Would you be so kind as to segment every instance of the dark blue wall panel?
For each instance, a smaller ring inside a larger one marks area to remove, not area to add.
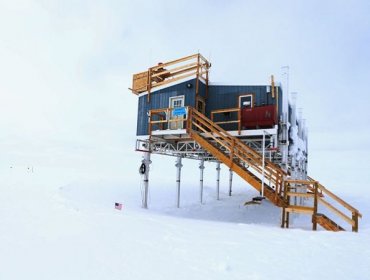
[[[208,97],[206,100],[206,115],[210,118],[211,111],[219,109],[234,108],[239,107],[239,95],[253,94],[254,98],[254,106],[275,105],[277,98],[272,98],[270,91],[270,86],[263,85],[261,86],[246,86],[224,85],[210,85],[208,91]],[[147,101],[147,95],[139,96],[138,109],[137,135],[148,135],[148,111],[152,109],[165,108],[169,108],[169,97],[185,95],[185,106],[190,106],[195,107],[195,97],[196,79],[183,82],[151,93],[151,99],[149,103]],[[236,119],[236,113],[229,114],[219,114],[216,120],[219,121]],[[206,97],[206,85],[199,81],[199,96]],[[279,111],[278,114],[280,117],[282,102],[282,93],[281,88],[278,88]],[[231,125],[223,128],[230,130],[235,130],[237,125]]]
[[[150,102],[147,102],[147,95],[139,96],[137,130],[137,135],[148,135],[148,111],[152,109],[167,108],[169,107],[169,101],[170,97],[179,96],[185,95],[185,106],[195,106],[195,79],[193,80],[187,81],[156,91],[152,92],[150,95]],[[188,84],[192,85],[188,88]]]

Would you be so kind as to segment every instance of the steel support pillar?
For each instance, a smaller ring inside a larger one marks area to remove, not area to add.
[[[149,171],[150,167],[149,166],[151,163],[150,156],[152,155],[148,152],[145,152],[143,156],[143,158],[142,162],[145,166],[145,170],[143,178],[144,191],[142,199],[142,207],[146,209],[148,208],[148,197],[149,179]]]
[[[261,189],[261,196],[264,197],[265,177],[265,131],[263,131],[262,149],[262,172]]]
[[[216,166],[217,176],[216,186],[217,190],[217,200],[221,199],[220,198],[219,196],[220,190],[220,170],[221,170],[220,166],[220,162],[217,162],[217,168]]]
[[[232,194],[232,184],[233,176],[233,172],[230,168],[229,170],[229,196],[233,195]]]
[[[204,166],[204,159],[201,159],[200,164],[199,162],[200,176],[200,202],[202,205],[203,201],[203,175],[205,167]]]
[[[181,207],[180,206],[180,192],[181,174],[181,169],[183,165],[182,164],[182,159],[179,155],[176,160],[176,164],[175,165],[177,168],[176,182],[177,186],[177,208]]]

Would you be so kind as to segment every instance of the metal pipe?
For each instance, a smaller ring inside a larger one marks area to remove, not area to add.
[[[203,175],[205,167],[204,166],[204,159],[201,159],[199,166],[200,172],[200,202],[202,205],[203,201]]]
[[[177,208],[181,207],[180,206],[180,192],[181,174],[181,169],[183,165],[182,164],[182,159],[179,155],[176,160],[176,164],[175,165],[177,168],[176,182],[177,186]]]
[[[217,200],[221,199],[219,198],[220,188],[219,186],[220,182],[220,170],[221,170],[220,166],[220,162],[217,162],[217,168],[216,166],[217,174],[217,183],[216,181],[217,186],[216,184],[217,190]]]
[[[263,131],[262,149],[262,178],[261,185],[262,183],[261,188],[261,196],[264,197],[264,187],[265,171],[265,131]]]
[[[233,195],[232,194],[232,187],[233,173],[232,169],[229,169],[229,196]]]
[[[150,155],[152,155],[148,152],[144,152],[142,163],[145,164],[145,170],[143,178],[144,190],[144,195],[142,201],[142,207],[146,209],[148,208],[148,197],[149,179],[149,165],[151,164]]]

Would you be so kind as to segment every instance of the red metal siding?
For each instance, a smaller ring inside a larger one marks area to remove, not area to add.
[[[277,120],[276,107],[275,105],[268,105],[270,106],[265,106],[250,108],[246,108],[241,110],[241,114],[242,126],[244,128],[270,128],[277,124]]]

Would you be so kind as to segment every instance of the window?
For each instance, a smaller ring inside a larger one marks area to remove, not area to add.
[[[239,96],[239,108],[243,109],[246,108],[253,108],[253,94],[246,94],[248,95],[243,95]]]

